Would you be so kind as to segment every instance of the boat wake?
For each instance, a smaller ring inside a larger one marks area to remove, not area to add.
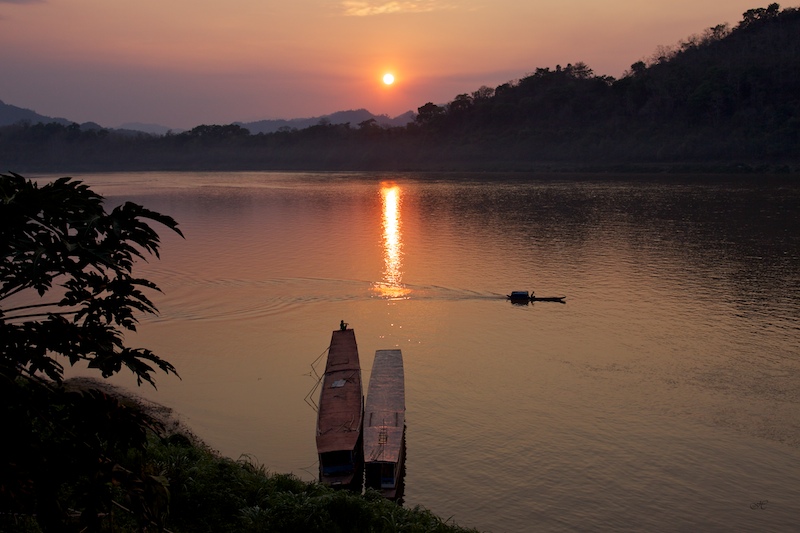
[[[159,316],[146,318],[150,323],[173,320],[206,321],[253,320],[292,312],[310,304],[348,302],[375,300],[462,301],[504,299],[504,294],[432,285],[415,285],[389,286],[380,282],[360,280],[313,278],[286,278],[254,279],[232,278],[206,279],[161,271],[156,282],[163,291],[155,300],[160,312]]]

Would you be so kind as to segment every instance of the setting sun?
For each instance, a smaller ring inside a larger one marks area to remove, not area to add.
[[[383,83],[387,85],[390,85],[394,83],[395,79],[394,75],[390,73],[386,73],[383,77]]]

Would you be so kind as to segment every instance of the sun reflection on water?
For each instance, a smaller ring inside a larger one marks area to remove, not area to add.
[[[399,299],[408,298],[410,290],[402,284],[402,253],[401,194],[401,190],[399,186],[389,183],[383,183],[381,189],[382,202],[383,254],[384,262],[383,279],[373,285],[373,289],[383,298],[392,299]]]

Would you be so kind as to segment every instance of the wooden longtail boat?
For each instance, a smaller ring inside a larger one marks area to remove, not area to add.
[[[354,329],[340,329],[333,332],[320,392],[318,409],[316,441],[319,459],[319,476],[322,483],[333,486],[354,486],[358,491],[361,487],[363,461],[362,454],[362,433],[364,400],[362,386],[360,365]]]
[[[565,296],[543,297],[539,297],[528,293],[528,291],[513,291],[506,297],[513,303],[527,304],[529,302],[542,301],[546,301],[564,303]]]
[[[387,498],[394,499],[402,496],[401,491],[405,452],[405,414],[404,371],[401,349],[376,351],[365,408],[364,437],[365,485],[380,491]]]

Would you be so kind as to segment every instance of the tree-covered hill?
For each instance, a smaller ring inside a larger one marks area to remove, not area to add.
[[[67,171],[148,169],[351,169],[355,170],[609,168],[744,168],[797,169],[800,164],[800,8],[781,9],[777,3],[749,10],[734,28],[722,23],[671,46],[660,47],[648,61],[636,61],[620,79],[597,74],[583,62],[536,69],[524,77],[493,88],[481,87],[469,94],[456,95],[447,105],[425,104],[419,107],[415,121],[405,126],[390,127],[373,120],[341,124],[322,121],[308,128],[253,134],[240,125],[202,125],[181,134],[124,136],[108,130],[88,131],[73,125],[23,123],[0,128],[0,166],[21,171]]]
[[[540,69],[515,82],[458,96],[444,108],[430,103],[419,109],[418,121],[427,134],[440,138],[448,136],[467,145],[471,154],[482,145],[523,160],[642,161],[707,161],[744,160],[773,162],[798,159],[800,119],[800,9],[780,10],[776,3],[768,7],[749,10],[735,29],[721,23],[670,48],[662,47],[649,63],[636,62],[620,80],[597,75],[584,63]]]

